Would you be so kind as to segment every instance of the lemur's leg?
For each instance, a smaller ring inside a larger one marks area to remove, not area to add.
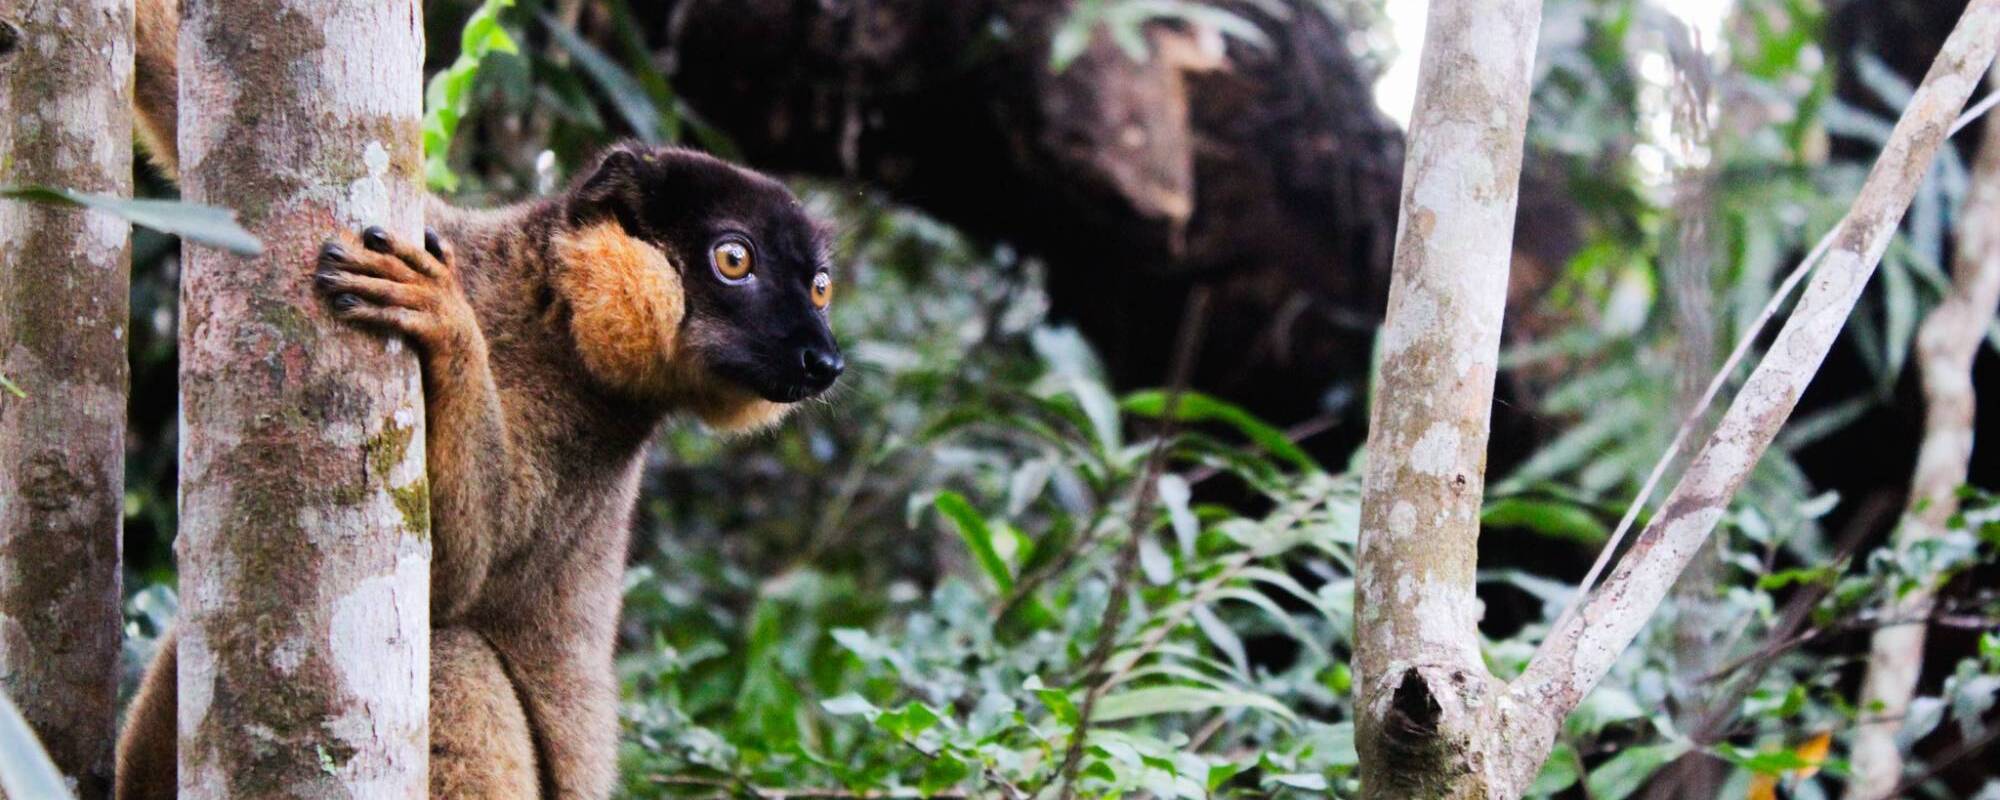
[[[476,634],[460,627],[437,630],[432,636],[430,797],[434,800],[486,799],[529,800],[539,795],[533,741],[517,694],[493,650]],[[133,704],[118,745],[116,800],[171,800],[177,793],[176,637],[171,633],[162,639]]]
[[[434,800],[486,799],[533,800],[539,792],[533,740],[518,694],[494,650],[479,635],[466,628],[454,627],[436,630],[432,636],[431,701],[430,797]]]
[[[599,648],[564,638],[551,631],[524,629],[510,625],[504,631],[495,629],[489,633],[516,681],[533,730],[544,781],[545,800],[602,800],[610,796],[616,779],[617,751],[617,690],[609,646]]]
[[[431,598],[433,627],[443,627],[456,619],[475,599],[493,560],[495,516],[504,508],[509,457],[501,404],[489,363],[486,340],[459,281],[453,251],[433,232],[428,232],[422,248],[395,238],[379,227],[370,227],[357,238],[349,235],[323,246],[313,284],[341,320],[404,337],[420,354],[427,415],[427,455],[433,550]]]
[[[170,630],[160,641],[130,708],[116,747],[115,798],[119,800],[170,800],[177,795],[177,681],[176,634]]]
[[[587,537],[560,563],[547,566],[547,571],[566,576],[541,587],[534,600],[504,609],[481,608],[480,630],[501,656],[520,691],[536,741],[545,800],[603,800],[610,795],[617,778],[618,692],[613,661],[626,541],[624,536]]]

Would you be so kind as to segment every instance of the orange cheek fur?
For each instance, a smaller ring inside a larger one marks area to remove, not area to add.
[[[682,344],[685,299],[678,271],[663,251],[626,234],[618,223],[608,221],[558,236],[552,244],[564,267],[556,278],[556,289],[569,303],[571,335],[586,369],[610,386],[659,401],[670,411],[689,411],[713,429],[728,432],[754,430],[775,424],[789,412],[791,405],[770,402],[713,376]]]

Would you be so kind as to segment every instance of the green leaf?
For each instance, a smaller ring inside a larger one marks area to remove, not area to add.
[[[946,491],[939,494],[934,502],[934,507],[954,524],[955,530],[1002,594],[1012,590],[1013,576],[994,544],[994,534],[984,517],[959,493]]]
[[[262,253],[262,243],[236,222],[234,212],[219,208],[169,200],[123,198],[42,186],[0,187],[0,197],[56,205],[90,208],[107,212],[139,225],[191,241],[224,249],[241,256],[256,256]]]
[[[1565,743],[1558,743],[1528,791],[1528,796],[1538,797],[1552,795],[1565,790],[1574,785],[1579,778],[1579,763],[1573,747]]]
[[[1297,789],[1309,791],[1324,791],[1329,788],[1329,784],[1325,777],[1320,775],[1307,773],[1276,774],[1267,779],[1271,782]]]
[[[940,794],[970,777],[973,771],[971,766],[948,752],[940,752],[928,761],[925,770],[918,783],[919,791],[928,796]]]
[[[1565,728],[1571,737],[1586,738],[1597,736],[1610,724],[1643,718],[1646,714],[1636,698],[1626,689],[1601,684],[1581,701],[1565,722]]]
[[[1266,695],[1254,692],[1207,689],[1179,686],[1160,686],[1134,689],[1103,696],[1095,707],[1093,721],[1106,722],[1172,713],[1189,713],[1225,708],[1252,708],[1268,712],[1289,721],[1297,719],[1295,713],[1289,708]]]
[[[879,713],[879,708],[857,694],[849,693],[821,702],[821,706],[827,713],[837,716],[871,716]]]
[[[1205,604],[1198,604],[1193,607],[1191,615],[1199,628],[1216,648],[1224,654],[1239,673],[1246,676],[1250,674],[1250,668],[1245,647],[1240,637]]]
[[[1664,766],[1688,751],[1689,747],[1685,742],[1669,742],[1660,744],[1627,748],[1591,772],[1586,781],[1589,796],[1595,800],[1623,800],[1643,785],[1650,776]]]
[[[1094,10],[1095,3],[1080,3],[1051,37],[1050,71],[1054,73],[1062,73],[1087,50],[1095,28],[1101,17],[1101,13]]]
[[[1221,786],[1246,770],[1256,765],[1255,761],[1236,762],[1232,761],[1223,761],[1209,766],[1206,778],[1207,789],[1212,793],[1218,790]]]
[[[1609,530],[1591,511],[1574,504],[1555,500],[1530,499],[1517,497],[1496,500],[1488,504],[1482,513],[1481,520],[1484,525],[1495,527],[1524,528],[1547,537],[1594,545],[1601,544],[1609,537]]]
[[[47,798],[51,800],[66,800],[71,797],[61,774],[14,703],[4,692],[0,692],[0,794],[13,798]]]
[[[518,47],[510,35],[500,26],[498,18],[501,10],[513,5],[514,0],[486,0],[472,14],[462,30],[459,56],[451,65],[434,75],[426,88],[423,130],[426,184],[439,191],[454,191],[458,185],[457,176],[451,172],[448,163],[449,150],[457,128],[469,110],[471,91],[483,60],[493,53],[518,54]]]
[[[1054,718],[1061,724],[1074,727],[1080,719],[1080,713],[1074,702],[1064,690],[1042,687],[1038,684],[1030,689],[1050,710]]]
[[[1182,558],[1192,558],[1195,554],[1196,539],[1199,532],[1199,524],[1190,507],[1191,489],[1186,480],[1177,474],[1168,473],[1160,476],[1157,483],[1157,492],[1160,502],[1166,507]]]
[[[1283,431],[1259,419],[1243,408],[1195,391],[1182,391],[1175,409],[1176,420],[1183,423],[1217,422],[1230,426],[1267,452],[1308,472],[1322,472],[1316,461],[1289,439]],[[1157,418],[1165,416],[1167,393],[1160,390],[1147,390],[1128,395],[1121,403],[1127,413]]]
[[[542,18],[553,39],[572,55],[583,69],[608,96],[621,115],[632,128],[636,137],[648,144],[660,144],[663,140],[660,111],[644,87],[628,72],[615,63],[604,53],[550,16],[545,14]]]
[[[18,398],[25,399],[28,395],[7,377],[4,373],[0,373],[0,389]]]
[[[892,712],[880,714],[875,720],[877,727],[885,731],[904,738],[912,737],[937,725],[941,719],[933,709],[920,703],[912,702]]]

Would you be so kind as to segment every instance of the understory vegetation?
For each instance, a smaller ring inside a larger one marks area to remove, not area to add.
[[[662,431],[646,476],[621,621],[623,797],[1055,797],[1069,784],[1083,797],[1291,798],[1352,796],[1357,790],[1350,666],[1362,463],[1351,416],[1282,424],[1160,374],[1142,385],[1114,385],[1089,340],[1051,313],[1045,262],[848,185],[801,180],[810,205],[839,228],[834,322],[852,366],[838,388],[771,432],[721,440],[690,424]],[[1803,254],[1845,209],[1911,85],[1871,52],[1828,52],[1828,12],[1812,0],[1742,0],[1724,33],[1731,61],[1692,77],[1687,29],[1651,2],[1548,0],[1529,142],[1582,210],[1578,247],[1510,317],[1497,427],[1521,432],[1492,461],[1481,577],[1482,655],[1499,678],[1517,675],[1555,619],[1707,382]],[[1678,596],[1566,725],[1533,795],[1618,800],[1670,782],[1694,754],[1720,766],[1723,797],[1832,797],[1843,783],[1869,634],[1885,624],[1933,624],[1932,671],[1903,729],[1914,756],[1906,796],[2000,798],[2000,779],[1968,779],[1967,765],[2000,730],[2000,592],[2000,486],[1970,487],[1947,536],[1900,553],[1887,547],[1907,484],[1853,492],[1816,477],[1830,447],[1858,460],[1916,445],[1869,427],[1908,401],[1917,324],[1950,284],[1951,228],[1967,193],[1967,156],[1946,149],[1834,358],[1849,378],[1811,399],[1740,495]],[[433,10],[433,61],[457,58],[461,23],[467,59],[433,86],[431,127],[452,149],[428,164],[432,184],[498,202],[545,191],[597,146],[627,134],[730,152],[728,138],[683,104],[639,41],[586,43],[525,1]],[[141,232],[134,243],[132,435],[128,465],[128,685],[173,614],[175,251],[169,238]],[[1273,3],[1143,3],[1079,2],[1080,25],[1213,24],[1238,48],[1269,47],[1251,23]],[[1920,584],[1944,589],[1929,620],[1884,619],[1893,598]],[[1211,320],[1196,302],[1164,338],[1192,359]],[[1367,375],[1325,376],[1326,403],[1366,407]],[[1849,63],[1875,102],[1864,107],[1834,95],[1837,63]],[[1311,3],[1320,12],[1379,25],[1377,3]],[[1371,64],[1390,56],[1372,37]]]

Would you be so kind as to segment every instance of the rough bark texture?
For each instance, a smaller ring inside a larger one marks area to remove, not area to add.
[[[1482,663],[1476,634],[1480,611],[1474,585],[1487,444],[1540,9],[1540,0],[1440,0],[1431,4],[1404,178],[1402,208],[1386,319],[1379,346],[1383,361],[1369,435],[1357,580],[1357,739],[1363,785],[1371,797],[1518,797],[1526,783],[1506,755],[1517,744],[1500,738],[1535,710],[1515,708]]]
[[[2000,297],[2000,153],[2000,124],[1985,123],[1968,196],[1959,217],[1953,288],[1925,320],[1917,341],[1918,368],[1926,404],[1924,428],[1908,506],[1893,544],[1901,551],[1941,537],[1959,506],[1957,489],[1966,482],[1973,445],[1976,399],[1971,370]],[[1862,723],[1856,728],[1851,765],[1852,777],[1847,797],[1857,800],[1878,800],[1889,797],[1901,779],[1903,759],[1896,740],[1922,670],[1927,618],[1935,601],[1936,586],[1919,586],[1880,611],[1886,620],[1909,622],[1881,627],[1873,635],[1861,700]]]
[[[248,259],[188,244],[182,281],[180,519],[181,614],[178,685],[179,775],[182,797],[416,798],[426,795],[428,743],[428,519],[421,392],[415,361],[396,341],[338,328],[315,302],[308,283],[318,245],[340,228],[379,223],[407,240],[421,240],[421,16],[416,0],[186,0],[180,32],[180,160],[187,199],[235,209],[266,246],[262,256]]]
[[[1991,61],[2000,39],[2000,0],[1975,0],[1967,9],[1903,116],[1853,206],[1840,224],[1815,277],[1768,352],[1664,504],[1603,584],[1553,631],[1514,688],[1525,701],[1548,708],[1572,709],[1603,676],[1648,620],[1679,573],[1707,537],[1813,377],[1871,275],[1950,126]]]
[[[129,235],[124,221],[102,212],[0,200],[0,372],[26,391],[24,399],[0,390],[0,688],[16,701],[81,799],[101,798],[110,790],[121,630],[120,557],[125,416],[128,381],[125,334],[128,315]],[[131,192],[132,0],[71,0],[59,3],[0,0],[0,185],[38,184],[122,196]]]

